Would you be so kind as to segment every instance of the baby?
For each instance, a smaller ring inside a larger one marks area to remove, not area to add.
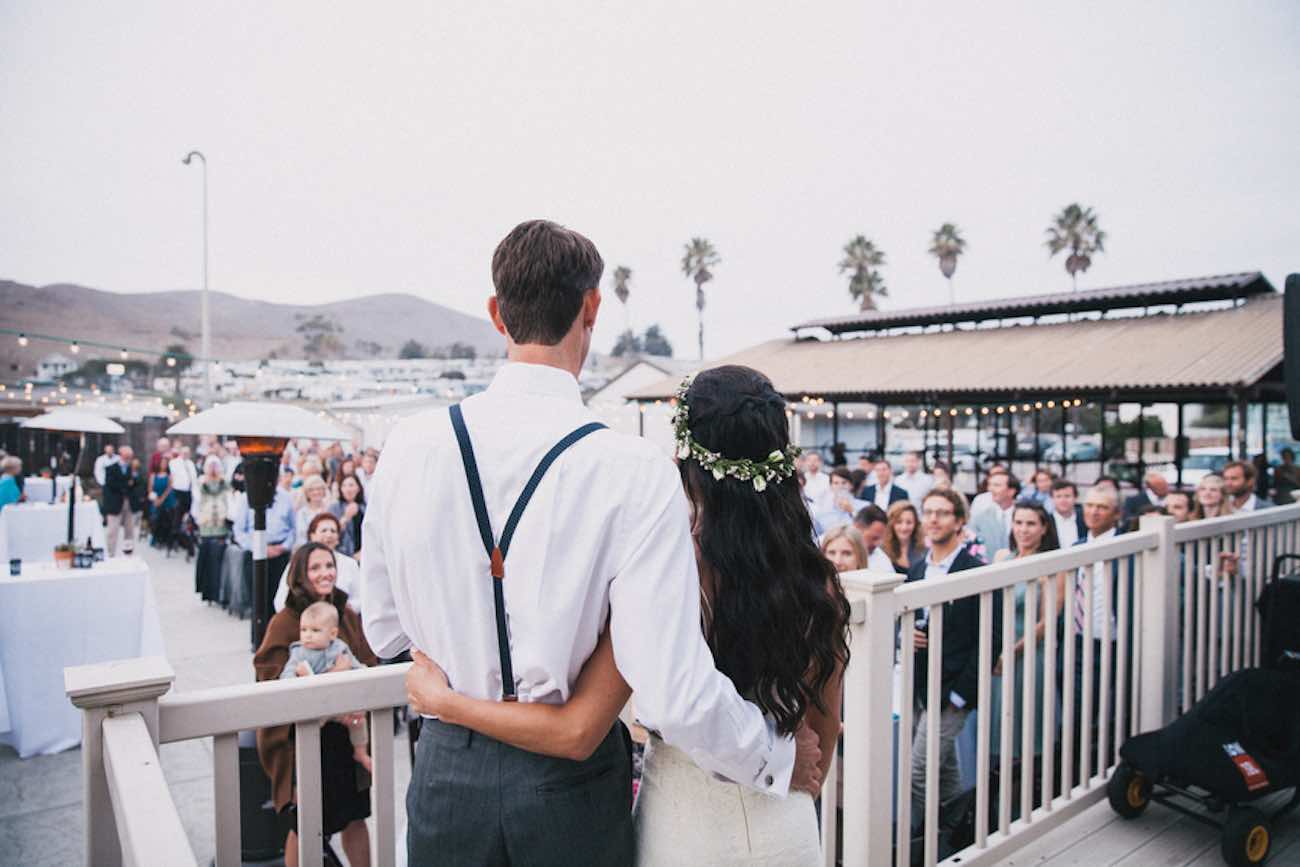
[[[279,677],[284,679],[366,667],[355,659],[346,643],[339,638],[337,609],[329,602],[319,601],[308,606],[300,615],[300,640],[291,644],[289,658]],[[372,771],[371,759],[367,751],[368,734],[364,714],[350,715],[348,727],[354,759],[368,771]]]

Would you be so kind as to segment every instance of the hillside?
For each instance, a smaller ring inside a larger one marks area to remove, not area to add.
[[[217,359],[248,360],[271,356],[342,358],[395,357],[401,345],[411,338],[430,348],[450,346],[454,342],[471,345],[480,353],[503,353],[505,344],[486,319],[470,316],[408,294],[382,294],[322,305],[289,305],[253,300],[213,291],[211,299],[212,353]],[[200,292],[196,291],[120,294],[63,283],[37,287],[0,279],[0,322],[4,327],[133,347],[159,347],[182,342],[194,355],[199,353]],[[67,354],[67,348],[47,341],[33,340],[27,348],[20,348],[14,339],[0,340],[0,362],[6,378],[29,373],[43,356],[56,351]],[[306,339],[311,336],[311,323],[318,325],[316,351],[309,354]],[[112,351],[87,349],[83,357],[108,357]]]

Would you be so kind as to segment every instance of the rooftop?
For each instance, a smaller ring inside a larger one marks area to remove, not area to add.
[[[1243,299],[1264,294],[1275,294],[1276,290],[1259,271],[1102,288],[1083,291],[1037,295],[897,310],[876,310],[811,320],[792,326],[792,331],[817,328],[838,334],[906,327],[925,326],[1085,312],[1091,312]]]
[[[1005,329],[959,329],[927,333],[907,333],[883,339],[861,338],[826,340],[788,338],[770,341],[720,360],[716,364],[743,364],[764,372],[784,396],[817,395],[828,399],[878,401],[958,395],[969,397],[1024,394],[1065,399],[1082,393],[1145,392],[1173,401],[1175,392],[1241,388],[1256,385],[1283,362],[1282,296],[1272,292],[1231,308],[1190,313],[1073,321]],[[674,394],[678,381],[667,378],[629,395],[632,400],[666,399]],[[1248,340],[1233,339],[1233,335],[1250,335]]]

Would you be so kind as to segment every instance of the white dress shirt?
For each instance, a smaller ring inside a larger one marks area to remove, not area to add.
[[[894,483],[904,489],[908,494],[909,501],[917,508],[921,508],[924,496],[933,488],[934,481],[932,476],[919,470],[911,474],[904,472],[898,475]]]
[[[889,557],[881,546],[877,546],[868,556],[867,567],[870,571],[880,573],[896,573],[894,566]]]
[[[874,504],[887,513],[890,505],[890,496],[892,492],[892,482],[891,485],[885,486],[877,484],[874,500]]]
[[[504,591],[518,700],[564,703],[609,618],[616,665],[633,690],[639,719],[706,769],[769,794],[786,794],[795,758],[793,740],[776,736],[774,723],[738,695],[730,680],[717,671],[700,627],[700,587],[687,503],[676,467],[647,439],[601,430],[572,446],[548,471],[520,521],[505,561]],[[405,418],[391,431],[372,480],[363,530],[362,609],[366,638],[379,656],[391,657],[413,645],[443,667],[454,690],[473,698],[499,700],[502,694],[489,559],[480,536],[457,442],[445,408]],[[567,433],[598,418],[584,406],[574,376],[555,367],[509,363],[501,368],[488,389],[462,402],[494,534],[499,538],[510,510],[543,455]]]
[[[1112,579],[1112,570],[1121,566],[1104,561],[1095,563],[1090,567],[1082,567],[1076,577],[1076,585],[1090,570],[1092,578],[1091,616],[1092,624],[1092,638],[1101,641],[1108,619],[1111,627],[1110,639],[1113,643],[1117,638],[1116,621],[1112,612],[1108,610],[1104,603],[1105,583]],[[1090,530],[1085,540],[1090,543],[1114,539],[1117,535],[1117,529],[1113,528],[1096,536]],[[1075,602],[1073,598],[1067,602],[1072,616]]]
[[[805,475],[804,495],[813,501],[818,512],[829,511],[832,506],[830,499],[830,475],[823,471],[815,473],[809,473]]]
[[[101,488],[105,485],[106,479],[106,471],[109,466],[120,463],[120,459],[118,455],[113,455],[101,454],[96,459],[93,466],[93,476]]]
[[[335,551],[336,571],[336,587],[348,595],[348,607],[361,612],[360,586],[361,566],[354,558]],[[278,612],[285,606],[288,594],[288,578],[289,570],[287,566],[280,578],[279,586],[273,601],[274,610]]]
[[[1067,548],[1075,544],[1079,537],[1076,515],[1073,510],[1067,515],[1062,515],[1053,508],[1050,511],[1055,523],[1060,548]]]
[[[174,491],[183,492],[191,492],[197,477],[197,470],[194,461],[178,457],[170,460],[168,464],[171,486]]]
[[[965,545],[959,543],[942,561],[933,561],[931,552],[927,552],[925,560],[925,580],[947,576],[958,555]],[[924,608],[921,616],[918,616],[915,624],[917,628],[928,628],[929,608]],[[965,707],[965,700],[954,691],[950,691],[949,699],[952,704],[959,709]]]

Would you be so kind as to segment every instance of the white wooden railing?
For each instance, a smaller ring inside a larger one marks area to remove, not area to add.
[[[844,865],[907,867],[912,859],[911,762],[916,654],[909,637],[920,616],[928,619],[929,657],[941,660],[946,604],[977,597],[979,677],[975,717],[975,841],[943,863],[981,866],[999,861],[1098,800],[1126,735],[1160,727],[1204,694],[1224,674],[1259,662],[1260,629],[1253,605],[1275,554],[1300,550],[1300,505],[1179,525],[1165,517],[1144,517],[1139,531],[1101,542],[905,585],[897,574],[850,573],[842,577],[852,605],[852,661],[845,677],[843,759],[832,763],[821,806],[827,865],[841,847]],[[158,766],[158,744],[212,736],[217,866],[240,864],[238,732],[275,725],[295,725],[297,785],[304,791],[319,789],[319,721],[349,712],[369,710],[373,757],[372,810],[376,833],[373,860],[391,866],[396,858],[393,727],[388,709],[405,703],[405,665],[167,695],[173,672],[161,657],[67,669],[67,695],[82,711],[86,865],[181,864],[196,860]],[[939,765],[930,760],[925,770],[918,850],[927,866],[940,862]],[[298,809],[300,864],[319,865],[322,858],[320,801],[303,797]],[[1083,569],[1103,576],[1097,593],[1084,581],[1084,609],[1114,614],[1084,618],[1082,633],[1076,629],[1072,580],[1061,599],[1053,575],[1073,576]],[[1019,664],[1026,674],[1042,668],[1042,677],[1024,675],[1017,694],[1014,665],[1004,665],[1002,679],[991,676],[996,658],[1012,659],[1015,635],[1033,635],[1044,598],[1049,615],[1040,641],[1025,641]],[[928,757],[938,753],[939,665],[924,685]],[[1082,651],[1081,707],[1075,706],[1075,649]],[[997,615],[1004,626],[1000,644],[992,642]],[[1014,753],[1019,749],[1022,772],[1014,785]],[[1095,695],[1097,725],[1084,716]],[[993,769],[1001,783],[994,797]]]
[[[86,865],[192,864],[196,861],[158,767],[158,744],[212,737],[217,867],[237,867],[241,864],[238,732],[279,725],[295,725],[296,784],[301,791],[320,791],[320,721],[355,711],[368,711],[373,770],[371,792],[375,837],[371,860],[381,867],[390,867],[396,862],[393,707],[405,706],[405,664],[331,674],[328,678],[309,678],[248,684],[167,695],[174,675],[164,659],[154,657],[66,669],[65,680],[69,697],[84,713],[82,755],[86,820],[85,843]],[[321,799],[300,798],[298,804],[299,864],[308,867],[323,863]]]
[[[902,583],[901,576],[863,571],[842,575],[852,606],[852,660],[845,679],[843,759],[832,764],[821,809],[825,860],[832,867],[840,848],[844,865],[910,865],[917,845],[923,864],[980,865],[996,863],[1100,799],[1125,737],[1163,726],[1205,694],[1226,673],[1260,663],[1260,621],[1253,607],[1277,553],[1300,552],[1300,504],[1179,525],[1163,516],[1144,517],[1138,531],[1109,540],[915,583]],[[946,603],[978,598],[978,694],[974,712],[974,843],[957,852],[941,852],[938,762],[926,761],[918,840],[913,840],[911,775],[914,713],[927,714],[926,757],[939,752],[938,719],[943,700],[938,665],[930,665],[921,703],[914,703],[913,682],[917,654],[910,639],[915,624],[928,617],[929,659],[941,659]],[[1014,666],[1004,665],[1001,679],[991,675],[997,657],[1012,658],[1016,636],[1033,634],[1044,598],[1048,617],[1041,640],[1026,642],[1018,663],[1026,674],[1017,689]],[[1081,571],[1104,579],[1081,582],[1083,599],[1074,599],[1075,578]],[[994,645],[995,621],[1001,616],[1002,641]],[[1083,605],[1082,631],[1073,615],[1077,602]],[[1063,600],[1052,576],[1065,575]],[[843,779],[843,803],[837,803],[837,778]],[[1076,701],[1075,662],[1082,674]]]

